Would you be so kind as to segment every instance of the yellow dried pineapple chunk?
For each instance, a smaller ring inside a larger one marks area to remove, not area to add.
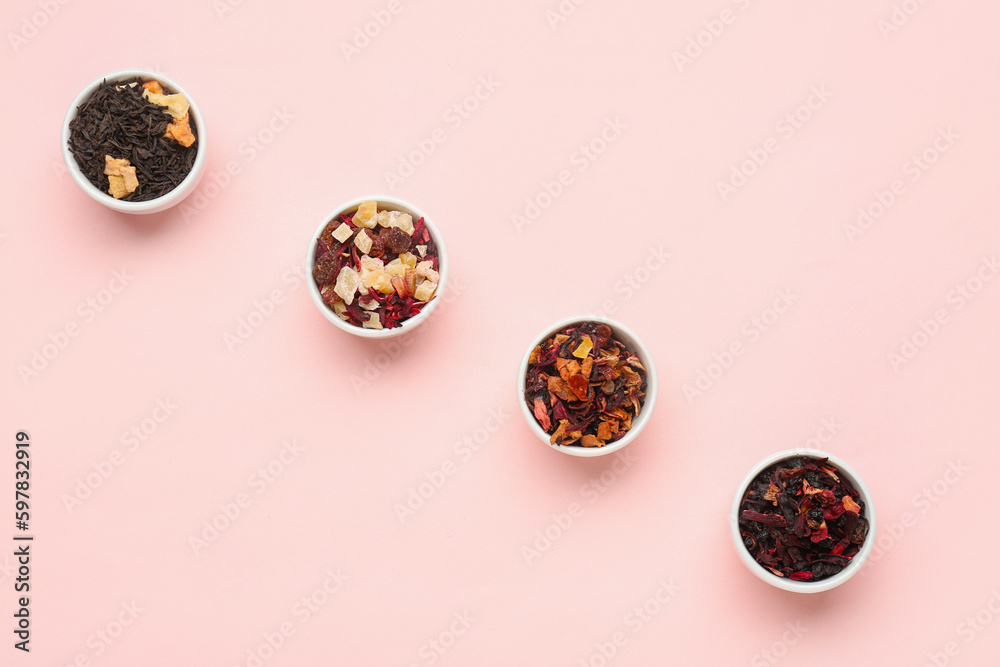
[[[361,227],[372,228],[376,226],[377,204],[374,200],[369,200],[362,203],[359,207],[352,220],[355,225]]]

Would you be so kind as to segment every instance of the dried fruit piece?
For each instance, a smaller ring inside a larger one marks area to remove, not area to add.
[[[412,218],[409,214],[397,211],[390,211],[383,226],[399,229],[409,236],[413,235],[415,230]]]
[[[185,113],[184,115],[167,126],[164,136],[174,140],[184,147],[190,147],[197,140],[192,131],[190,123],[189,114]]]
[[[165,107],[167,112],[175,119],[180,119],[188,114],[190,104],[182,93],[168,94],[153,92],[150,87],[144,86],[143,97],[147,99],[150,103]]]
[[[332,231],[332,237],[336,239],[338,242],[343,243],[354,233],[351,227],[345,223],[341,223],[336,229]]]
[[[116,159],[109,155],[105,155],[105,163],[104,174],[108,176],[109,180],[109,193],[117,199],[119,199],[133,192],[137,189],[139,184],[137,179],[135,167],[131,166],[129,159]]]
[[[429,261],[422,261],[417,263],[415,269],[418,276],[421,276],[434,283],[438,283],[440,279],[437,271],[433,269],[433,262]]]
[[[401,276],[405,275],[406,271],[409,267],[398,258],[397,258],[385,265],[385,271],[391,276]]]
[[[369,199],[361,204],[354,215],[352,221],[356,226],[368,228],[372,228],[376,226],[377,202]]]
[[[585,336],[573,352],[573,356],[582,359],[588,356],[593,347],[593,341],[589,336]]]
[[[368,319],[362,324],[363,328],[374,329],[383,329],[383,326],[380,321],[380,317],[378,312],[368,312]]]
[[[408,287],[405,278],[400,275],[393,275],[390,281],[396,293],[401,297],[405,298],[412,295]]]
[[[372,285],[373,288],[383,294],[391,294],[395,291],[391,281],[392,276],[385,272],[381,272],[376,278]]]
[[[337,277],[334,290],[343,300],[346,305],[351,305],[355,295],[361,285],[360,276],[352,267],[346,266],[342,268]]]
[[[602,440],[605,441],[611,440],[615,434],[616,430],[610,421],[603,421],[598,425],[597,437]]]
[[[355,237],[354,243],[362,253],[367,254],[372,246],[372,240],[367,234],[364,229],[361,229]]]
[[[426,279],[425,281],[416,286],[415,290],[413,292],[413,296],[416,300],[425,302],[430,300],[434,295],[438,287],[437,283]]]
[[[581,401],[587,400],[589,385],[585,377],[579,374],[569,376],[568,384],[577,398]]]

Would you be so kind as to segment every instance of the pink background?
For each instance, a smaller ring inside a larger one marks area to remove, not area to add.
[[[13,435],[23,428],[32,437],[32,653],[23,655],[5,630],[0,663],[50,665],[654,665],[993,665],[1000,650],[1000,538],[995,528],[1000,281],[995,279],[998,130],[996,3],[978,2],[586,2],[552,26],[558,1],[349,3],[173,2],[168,14],[141,3],[10,0],[4,13],[0,252],[3,331],[0,542],[13,545]],[[863,475],[877,500],[880,544],[860,576],[828,594],[801,597],[769,587],[750,574],[732,552],[727,513],[738,481],[761,457],[819,439]],[[81,88],[98,76],[127,67],[156,69],[180,81],[202,106],[210,143],[206,180],[183,206],[147,218],[114,214],[89,199],[63,170],[58,139],[66,108]],[[345,199],[383,193],[408,199],[429,213],[446,236],[453,264],[450,294],[433,319],[394,346],[353,339],[323,320],[299,275],[311,233]],[[530,338],[559,318],[597,310],[629,325],[654,352],[661,390],[652,422],[615,470],[614,459],[578,460],[549,450],[532,437],[515,404],[515,371]],[[14,604],[11,546],[0,549],[0,613],[10,626]],[[433,135],[434,152],[393,188],[386,177]],[[390,21],[348,58],[343,51],[376,12]],[[54,340],[66,343],[35,377],[18,372]],[[746,181],[724,199],[717,186],[752,156]],[[860,206],[878,212],[879,194],[889,206],[866,230],[852,231]],[[422,490],[428,498],[402,521],[397,509]],[[699,38],[705,46],[685,65],[674,57]],[[129,282],[119,293],[103,292],[121,269]],[[784,314],[767,311],[782,292],[792,296]],[[212,520],[225,529],[193,548]],[[904,338],[921,346],[903,362]],[[910,161],[927,151],[927,170]]]

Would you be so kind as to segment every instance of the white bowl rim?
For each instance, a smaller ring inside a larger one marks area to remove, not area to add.
[[[738,556],[751,572],[763,581],[783,590],[801,593],[818,593],[832,589],[844,583],[860,571],[871,552],[875,543],[877,523],[875,505],[869,488],[857,472],[842,459],[825,451],[807,448],[795,448],[777,452],[766,457],[750,469],[737,488],[730,512],[731,537]],[[869,529],[864,543],[859,551],[845,568],[833,576],[817,581],[795,581],[775,575],[756,562],[745,545],[740,534],[738,518],[743,495],[751,482],[766,468],[780,461],[795,457],[826,458],[840,472],[848,478],[865,503],[865,513],[869,523]]]
[[[306,279],[309,292],[313,302],[326,319],[342,330],[359,337],[371,339],[386,339],[407,333],[428,319],[440,303],[445,294],[449,275],[449,264],[448,251],[443,236],[433,221],[423,210],[406,200],[389,195],[370,195],[349,200],[335,208],[325,217],[311,237],[306,258]],[[319,237],[328,223],[343,213],[356,210],[361,203],[374,199],[378,204],[378,210],[401,210],[413,216],[415,221],[423,218],[426,226],[437,247],[439,280],[437,293],[418,314],[402,322],[401,326],[390,329],[367,329],[353,325],[341,319],[323,303],[321,295],[312,274]]]
[[[547,446],[568,455],[587,458],[609,455],[619,451],[637,438],[650,420],[656,403],[658,388],[657,373],[651,352],[638,335],[619,321],[607,317],[592,315],[579,315],[563,319],[545,328],[540,334],[536,336],[528,347],[519,366],[517,378],[518,402],[523,415],[533,433]],[[585,447],[573,445],[556,445],[550,443],[550,435],[545,432],[538,423],[532,411],[528,409],[525,399],[525,381],[531,352],[538,345],[559,331],[571,325],[586,322],[602,323],[612,328],[617,338],[639,357],[647,371],[646,379],[647,383],[646,395],[638,418],[633,420],[632,427],[624,437],[602,447]],[[629,341],[621,340],[626,337]]]
[[[102,76],[92,81],[82,89],[70,105],[63,122],[61,136],[61,150],[68,171],[75,182],[94,200],[114,210],[132,214],[144,214],[160,212],[179,203],[192,192],[200,180],[207,158],[206,124],[197,102],[186,89],[169,76],[146,69],[123,69]],[[69,124],[77,115],[79,107],[83,105],[103,82],[116,82],[134,77],[157,80],[176,92],[184,94],[190,104],[190,113],[198,128],[197,151],[192,169],[174,189],[155,199],[137,202],[116,200],[107,193],[95,187],[83,174],[69,148],[70,129]]]

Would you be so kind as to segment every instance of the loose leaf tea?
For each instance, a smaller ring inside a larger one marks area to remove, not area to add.
[[[69,148],[85,177],[98,188],[123,201],[146,201],[158,198],[174,189],[192,169],[197,152],[197,129],[189,116],[187,100],[181,94],[170,94],[156,81],[145,82],[139,77],[119,82],[103,82],[86,102],[78,108],[77,116],[70,122]]]
[[[436,294],[440,279],[438,249],[422,217],[414,223],[411,215],[397,211],[377,211],[377,201],[366,201],[361,204],[356,212],[342,215],[327,224],[318,240],[313,269],[313,277],[325,304],[344,321],[363,328],[388,329],[399,327],[405,320],[418,314]]]
[[[639,415],[646,393],[646,371],[636,355],[614,338],[610,327],[604,323],[584,322],[566,328],[536,347],[530,354],[525,387],[525,401],[545,432],[550,434],[550,444],[599,447],[622,438],[631,427],[633,418]]]
[[[772,465],[758,475],[747,487],[740,506],[739,527],[745,546],[759,564],[778,576],[801,581],[818,581],[839,573],[859,551],[867,536],[869,525],[859,493],[826,458],[793,457]]]

